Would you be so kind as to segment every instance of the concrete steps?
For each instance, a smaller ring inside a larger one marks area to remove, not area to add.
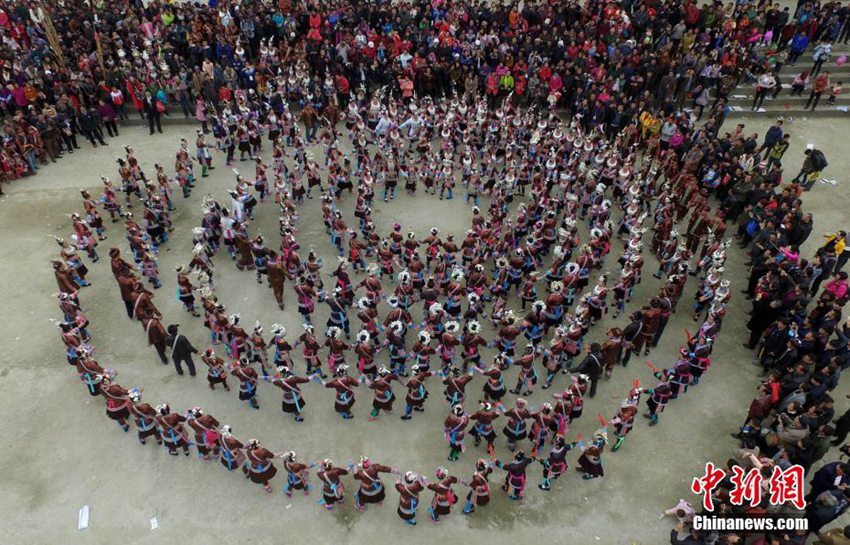
[[[793,109],[802,109],[805,105],[808,99],[808,92],[802,96],[789,96],[787,91],[782,91],[775,100],[770,97],[765,98],[764,105],[766,107],[770,104],[775,105],[779,105]],[[739,94],[734,97],[730,96],[728,103],[732,106],[744,107],[748,108],[752,106],[754,94]],[[846,95],[841,95],[836,100],[836,106],[850,106],[850,96]],[[822,96],[819,105],[824,105],[828,97]]]
[[[846,82],[850,82],[850,60],[845,64],[840,66],[834,63],[837,56],[833,55],[830,60],[822,66],[821,71],[829,71],[831,80],[842,80]],[[790,79],[803,71],[809,71],[811,75],[812,62],[804,62],[798,61],[796,65],[784,65],[780,71],[780,78],[784,80],[786,77]]]
[[[801,97],[796,96],[790,97],[787,90],[783,90],[775,100],[767,97],[758,111],[751,111],[754,96],[753,91],[745,95],[742,88],[738,88],[735,95],[730,95],[729,104],[731,109],[729,117],[742,117],[748,115],[756,117],[789,117],[794,118],[817,117],[840,117],[848,114],[850,107],[850,95],[839,96],[834,106],[826,105],[826,97],[822,97],[815,112],[804,109],[808,98],[808,92]]]
[[[760,110],[756,111],[750,110],[750,106],[743,107],[735,106],[727,113],[727,118],[758,117],[776,118],[779,117],[799,119],[808,118],[840,118],[850,115],[847,111],[841,110],[841,106],[828,106],[824,104],[822,100],[815,111],[803,110],[801,105],[798,109],[792,109],[779,106],[770,105],[766,102]]]
[[[750,110],[755,93],[755,83],[747,83],[740,85],[730,94],[729,101],[730,108],[729,117],[774,117],[779,116],[799,118],[812,117],[845,117],[850,109],[850,61],[840,66],[835,64],[835,60],[842,55],[850,56],[849,47],[842,44],[838,47],[834,48],[829,61],[822,66],[822,71],[829,71],[831,82],[844,81],[844,93],[838,97],[834,106],[827,106],[825,102],[829,93],[824,93],[815,112],[803,109],[808,99],[811,82],[801,97],[792,97],[788,96],[793,78],[804,70],[810,71],[813,64],[811,57],[813,46],[793,65],[785,64],[779,72],[779,76],[783,89],[778,97],[774,100],[767,98],[760,109],[756,111]]]

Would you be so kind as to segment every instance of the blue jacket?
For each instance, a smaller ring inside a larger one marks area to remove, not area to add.
[[[811,483],[813,490],[817,490],[819,492],[836,488],[834,483],[837,476],[836,469],[843,462],[834,462],[824,466],[815,473]],[[850,484],[850,477],[846,474],[841,477],[841,484]]]
[[[809,40],[805,34],[797,34],[792,38],[791,45],[791,49],[798,52],[802,52],[807,48]]]
[[[765,136],[764,142],[766,146],[771,147],[777,142],[781,140],[783,135],[783,132],[781,128],[773,124],[768,130]]]

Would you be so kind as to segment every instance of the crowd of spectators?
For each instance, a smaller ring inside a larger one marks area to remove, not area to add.
[[[404,96],[487,95],[493,104],[509,95],[519,104],[563,109],[568,116],[579,112],[586,126],[600,126],[610,135],[635,122],[656,133],[667,120],[686,127],[692,120],[681,111],[693,109],[700,120],[706,107],[724,110],[725,100],[742,79],[775,67],[783,58],[772,51],[790,48],[797,58],[812,44],[828,40],[847,41],[847,7],[837,2],[800,2],[796,14],[769,2],[703,3],[655,0],[610,2],[524,2],[518,6],[486,1],[320,2],[210,1],[206,3],[26,1],[0,6],[0,26],[2,30],[0,111],[4,119],[5,140],[0,161],[4,181],[34,173],[41,166],[79,148],[84,139],[96,147],[118,133],[117,123],[135,113],[160,132],[162,115],[206,116],[242,101],[256,100],[265,109],[281,110],[284,102],[300,105],[311,101],[320,115],[384,88]],[[47,31],[48,17],[55,31],[55,41]]]

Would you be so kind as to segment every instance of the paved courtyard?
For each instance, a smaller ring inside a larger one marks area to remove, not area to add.
[[[191,135],[195,127],[168,125],[163,135],[148,137],[146,128],[126,126],[109,147],[88,147],[31,177],[5,186],[6,196],[0,198],[0,292],[7,321],[0,338],[0,454],[4,467],[0,481],[3,543],[296,543],[429,543],[444,539],[454,542],[497,545],[517,542],[644,545],[667,543],[672,520],[658,521],[658,514],[681,498],[697,503],[688,485],[707,461],[724,462],[736,445],[729,435],[742,421],[759,379],[757,368],[749,365],[750,352],[741,347],[749,305],[739,293],[745,284],[744,255],[734,247],[726,272],[735,293],[707,376],[695,390],[669,406],[658,426],[650,429],[642,418],[620,452],[605,454],[606,479],[585,482],[572,470],[546,494],[538,490],[539,466],[531,470],[527,499],[512,504],[495,486],[502,474],[493,475],[494,502],[468,518],[455,512],[437,528],[422,520],[418,528],[408,528],[395,516],[396,492],[390,491],[386,504],[358,514],[350,503],[329,514],[316,504],[317,494],[289,499],[279,492],[285,476],[280,471],[271,497],[240,476],[190,458],[173,458],[151,443],[143,447],[105,418],[102,400],[89,397],[66,364],[54,319],[57,315],[56,286],[49,262],[59,250],[50,235],[70,236],[69,213],[80,209],[79,188],[100,194],[100,175],[116,177],[115,159],[124,143],[132,145],[147,173],[160,161],[170,170],[180,135]],[[470,445],[459,462],[449,464],[441,429],[446,410],[434,378],[426,411],[407,423],[398,419],[400,408],[376,422],[366,421],[372,393],[361,387],[353,421],[343,422],[332,409],[332,394],[315,385],[306,385],[306,421],[299,425],[280,412],[279,391],[266,384],[260,386],[261,411],[252,411],[232,393],[207,390],[205,378],[176,377],[173,367],[161,365],[138,324],[127,319],[106,259],[90,267],[93,286],[82,291],[81,301],[90,318],[97,360],[119,372],[121,385],[143,387],[149,404],[168,402],[179,412],[198,404],[246,441],[256,436],[273,451],[295,450],[313,462],[329,456],[339,463],[355,462],[363,453],[382,463],[431,475],[442,464],[458,477],[469,478],[476,459],[487,453]],[[815,232],[802,251],[811,257],[824,231],[848,227],[848,121],[798,119],[785,125],[794,143],[786,158],[786,178],[796,174],[808,141],[823,150],[831,163],[825,176],[838,184],[818,185],[804,196],[805,208],[815,214]],[[225,202],[235,177],[216,152],[213,171],[186,201],[176,195],[175,230],[159,257],[163,284],[155,301],[164,315],[163,324],[176,323],[199,349],[209,340],[200,319],[191,318],[176,302],[174,266],[187,263],[191,248],[191,228],[199,223],[201,198],[206,192]],[[225,254],[215,257],[217,294],[230,312],[240,312],[244,325],[282,323],[293,337],[302,331],[290,283],[287,287],[287,312],[278,310],[267,287],[257,284],[252,273],[238,271]],[[377,231],[386,233],[394,221],[423,235],[433,224],[462,238],[471,213],[460,192],[452,202],[421,194],[374,205]],[[598,424],[595,415],[612,416],[635,377],[651,386],[649,371],[639,358],[604,382],[574,429],[588,437]],[[299,241],[303,249],[314,246],[330,268],[337,262],[322,224],[318,198],[302,206]],[[694,328],[687,309],[696,287],[691,278],[678,314],[674,316],[652,360],[666,364],[673,360],[686,327]],[[259,229],[276,247],[277,215],[273,202],[259,206],[252,233]],[[654,261],[650,257],[632,307],[658,289]],[[113,244],[126,250],[122,224],[107,223],[108,240],[98,246],[102,257]],[[737,117],[728,124],[746,123],[746,132],[763,134],[773,119]],[[90,528],[76,530],[77,510],[85,504],[91,507]],[[608,326],[625,322],[608,318],[589,332],[588,340],[599,340]],[[836,393],[838,415],[847,408],[846,383]],[[321,304],[314,320],[321,333],[327,311]],[[547,400],[548,392],[538,389],[530,400],[534,406]],[[481,384],[480,377],[470,386],[470,400],[476,400]],[[350,219],[353,198],[347,197],[343,207]],[[237,167],[253,175],[252,163],[237,163]],[[502,439],[496,456],[509,456]],[[507,382],[515,380],[515,370],[509,370]],[[151,531],[153,516],[160,527]]]

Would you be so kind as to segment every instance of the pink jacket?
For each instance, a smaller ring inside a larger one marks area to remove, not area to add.
[[[846,280],[835,279],[837,280],[828,281],[825,285],[825,291],[828,291],[832,293],[839,299],[845,297],[848,291],[848,285]]]

